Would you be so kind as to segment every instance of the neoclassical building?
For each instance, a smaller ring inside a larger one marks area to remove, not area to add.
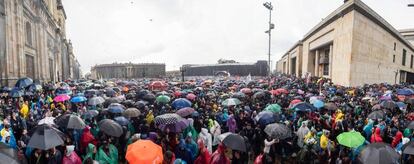
[[[414,83],[414,70],[413,66],[414,54],[414,48],[413,44],[414,36],[414,30],[410,29],[398,31],[383,18],[360,0],[348,0],[325,18],[313,28],[299,41],[289,49],[277,63],[276,68],[279,73],[291,74],[301,76],[308,74],[314,76],[331,78],[334,83],[347,86],[356,86],[364,84],[381,83],[385,82],[391,84],[403,82]]]
[[[41,82],[48,81],[59,81],[71,78],[76,79],[80,77],[79,64],[74,55],[72,44],[66,36],[65,27],[66,14],[63,6],[61,0],[0,0],[0,73],[1,85],[13,85],[18,78],[25,77],[30,77]]]
[[[114,63],[110,64],[104,64],[96,65],[91,68],[91,77],[89,78],[96,79],[128,79],[149,78],[163,78],[166,74],[166,65],[162,63],[141,63],[137,64],[133,63]]]

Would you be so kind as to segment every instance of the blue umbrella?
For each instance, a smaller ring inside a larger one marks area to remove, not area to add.
[[[116,117],[114,118],[115,122],[117,122],[119,124],[123,126],[127,126],[129,124],[129,120],[126,118],[122,116],[118,116],[120,117]]]
[[[406,109],[407,107],[407,105],[405,103],[401,102],[397,102],[396,104],[399,108],[400,109]]]
[[[274,123],[278,121],[277,116],[276,114],[270,111],[264,111],[260,112],[255,118],[257,122],[258,120],[258,124],[262,125],[260,126],[265,126],[269,124]]]
[[[109,105],[108,110],[110,113],[123,113],[125,109],[124,110],[124,106],[118,103],[113,103]]]
[[[414,95],[414,91],[412,89],[404,88],[405,89],[401,89],[397,90],[397,94],[400,95],[404,95],[409,96],[410,95]]]
[[[31,78],[25,77],[26,78],[22,78],[17,81],[15,85],[15,87],[20,88],[25,88],[31,85],[32,83],[33,85],[33,80]]]
[[[16,87],[14,88],[10,91],[9,96],[14,98],[21,97],[25,94],[24,93],[20,88]]]
[[[317,109],[314,106],[308,103],[304,102],[301,102],[296,104],[293,106],[293,110],[294,108],[296,111],[307,112],[314,111]]]
[[[60,87],[59,89],[58,87],[55,91],[55,94],[58,95],[67,94],[68,95],[72,94],[71,90],[67,87]]]
[[[87,101],[87,98],[82,96],[76,96],[78,97],[73,97],[71,100],[72,103],[78,103]]]
[[[315,100],[313,103],[313,105],[314,107],[319,109],[323,107],[324,107],[324,102],[320,100]]]
[[[184,98],[180,98],[175,100],[174,100],[172,104],[172,105],[175,109],[179,109],[187,107],[191,107],[192,103],[188,100]]]

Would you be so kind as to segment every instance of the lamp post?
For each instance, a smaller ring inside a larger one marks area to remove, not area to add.
[[[270,60],[271,52],[271,30],[274,29],[274,25],[271,21],[271,13],[273,9],[273,7],[271,3],[272,2],[266,2],[263,4],[269,11],[269,27],[267,31],[264,32],[268,34],[268,76],[271,76],[271,64]]]
[[[186,73],[186,68],[187,67],[183,66],[179,68],[181,69],[180,70],[182,78],[182,82],[186,81],[184,79],[185,74],[184,76],[185,71]]]

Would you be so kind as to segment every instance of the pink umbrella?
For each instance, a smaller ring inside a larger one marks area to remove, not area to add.
[[[197,96],[191,93],[187,95],[186,98],[190,100],[195,100],[196,97]]]
[[[182,117],[185,117],[190,115],[196,111],[192,108],[190,107],[186,107],[181,109],[180,109],[176,111],[176,115],[177,114]]]
[[[244,88],[240,90],[242,93],[247,94],[251,94],[252,92],[253,91],[249,88]]]
[[[71,97],[65,94],[61,94],[63,95],[59,95],[54,98],[54,101],[57,102],[63,102],[69,100]]]

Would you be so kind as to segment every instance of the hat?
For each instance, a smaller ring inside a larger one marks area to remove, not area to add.
[[[74,150],[75,146],[73,145],[69,145],[67,146],[66,147],[66,156],[72,155],[71,154]]]

